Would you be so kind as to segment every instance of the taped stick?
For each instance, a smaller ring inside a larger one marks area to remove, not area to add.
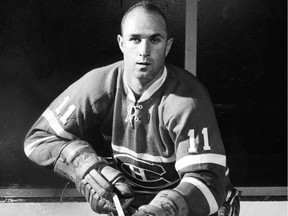
[[[113,200],[118,214],[118,216],[125,216],[124,212],[121,205],[120,201],[117,195],[118,194],[114,194],[113,196]]]

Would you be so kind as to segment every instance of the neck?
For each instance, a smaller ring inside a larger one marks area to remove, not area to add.
[[[142,95],[155,81],[156,80],[163,74],[164,68],[158,72],[153,78],[153,79],[146,81],[144,81],[140,79],[136,78],[132,76],[125,76],[125,74],[124,72],[125,79],[127,83],[127,84],[131,89],[133,92],[136,99],[138,100]]]
[[[147,82],[143,82],[143,81],[138,79],[134,77],[129,77],[127,80],[126,78],[127,84],[131,89],[134,93],[135,96],[139,96],[140,97],[143,93],[145,91]]]

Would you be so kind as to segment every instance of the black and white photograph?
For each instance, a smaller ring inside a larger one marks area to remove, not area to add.
[[[1,0],[0,6],[0,215],[7,216],[228,216],[288,216],[287,174],[287,1],[256,0],[87,0]]]

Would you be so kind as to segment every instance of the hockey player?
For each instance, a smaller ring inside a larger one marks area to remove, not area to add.
[[[116,212],[112,197],[117,194],[127,215],[142,216],[150,215],[165,216],[212,215],[221,207],[220,215],[237,215],[238,208],[234,209],[238,197],[235,193],[227,192],[225,174],[227,170],[225,152],[210,99],[205,89],[193,75],[183,69],[165,63],[165,58],[168,54],[174,39],[168,37],[168,25],[164,14],[155,6],[147,2],[141,2],[128,10],[121,23],[122,31],[118,38],[119,47],[123,53],[124,60],[89,72],[73,84],[51,103],[27,134],[24,146],[25,153],[33,161],[42,166],[53,169],[55,173],[72,181],[97,213],[112,215]],[[101,139],[90,142],[86,135],[90,130],[100,131],[109,144],[105,146]],[[109,163],[101,153],[101,147],[110,149],[113,162]],[[225,205],[222,205],[228,193]]]

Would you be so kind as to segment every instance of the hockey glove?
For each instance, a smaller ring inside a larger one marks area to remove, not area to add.
[[[187,216],[188,214],[188,208],[187,204],[185,200],[180,193],[174,190],[164,190],[159,192],[153,200],[147,205],[140,206],[137,212],[132,215],[134,216]]]
[[[119,171],[109,166],[106,160],[97,156],[95,152],[87,142],[78,140],[72,142],[65,147],[62,151],[54,166],[54,171],[64,177],[74,182],[77,188],[90,204],[92,210],[97,213],[101,213],[108,214],[106,213],[116,212],[116,209],[112,199],[114,192],[118,195],[122,202],[123,208],[125,208],[133,196],[133,191],[129,184],[125,180],[123,174]]]
[[[218,216],[239,216],[240,212],[240,192],[233,188],[232,190],[228,190],[226,198],[223,204],[219,209],[218,212]]]

